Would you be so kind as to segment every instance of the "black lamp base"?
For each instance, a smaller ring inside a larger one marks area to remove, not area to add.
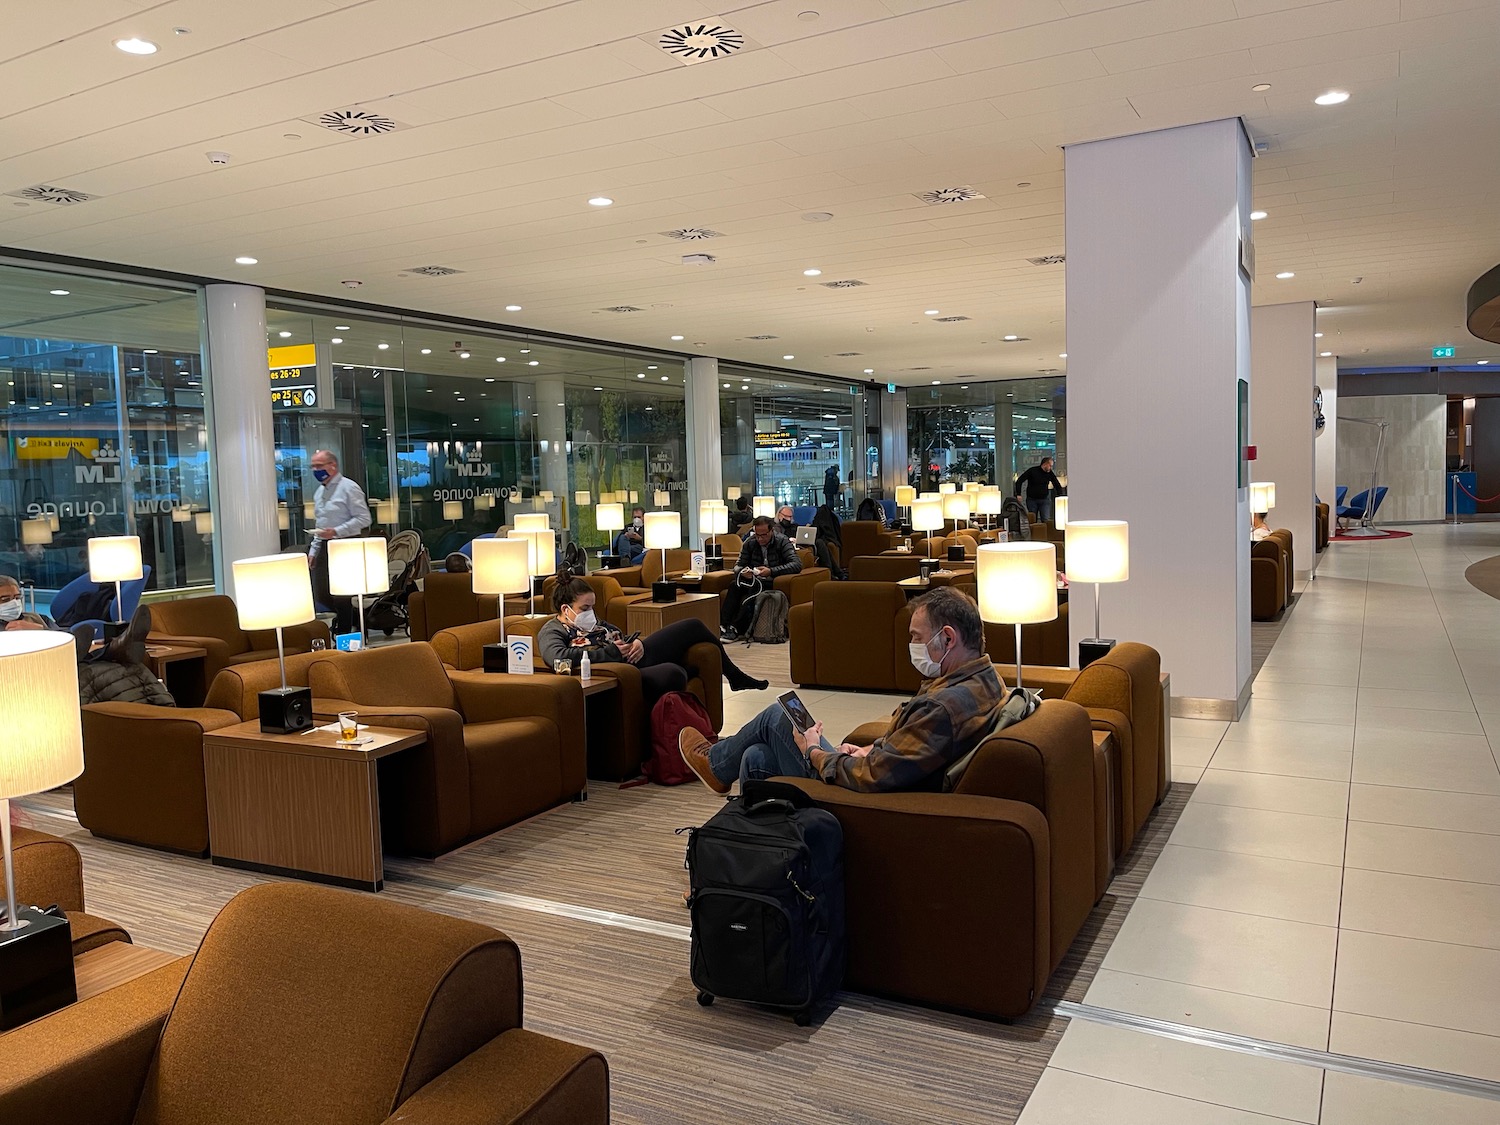
[[[129,626],[129,622],[119,622],[107,621],[102,624],[101,640],[106,643],[123,635]]]
[[[1107,654],[1116,644],[1115,639],[1091,638],[1080,640],[1078,650],[1078,665],[1080,669],[1085,668],[1094,661]]]
[[[718,544],[710,541],[705,543],[704,558],[704,572],[716,572],[724,569],[723,547]]]
[[[601,554],[599,557],[599,564],[601,569],[616,569],[620,567],[621,563],[621,557],[616,554]]]
[[[18,919],[25,923],[18,931],[0,930],[0,1030],[7,1030],[71,1004],[77,1000],[71,942],[71,929],[66,917],[27,907],[18,907]]]
[[[962,562],[966,559],[965,547],[961,544],[953,544],[948,547],[947,554],[948,561]]]
[[[656,580],[651,587],[651,599],[653,603],[674,603],[677,599],[677,587],[674,582],[666,580]]]
[[[304,687],[275,688],[258,694],[261,733],[285,734],[302,732],[313,724],[312,698],[310,688]]]
[[[487,673],[508,673],[509,657],[508,645],[499,642],[483,645],[483,671]]]

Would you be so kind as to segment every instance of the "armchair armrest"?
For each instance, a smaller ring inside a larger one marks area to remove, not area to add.
[[[811,602],[814,587],[819,583],[831,579],[831,572],[825,567],[807,567],[797,573],[776,578],[773,583],[774,588],[786,594],[791,605],[797,605]]]
[[[709,593],[722,595],[735,581],[735,576],[732,569],[709,572],[704,575],[698,592]]]
[[[75,846],[65,840],[17,825],[13,827],[12,853],[17,897],[22,902],[59,905],[66,912],[82,912],[84,908],[84,893],[80,854]],[[4,878],[0,875],[0,888],[4,887]]]
[[[870,721],[856,727],[845,736],[844,742],[859,746],[872,745],[874,741],[887,733],[890,728],[891,722],[887,719]]]
[[[188,956],[5,1034],[0,1059],[0,1121],[46,1121],[53,1125],[129,1125],[135,1116],[139,1095],[163,1027],[192,959]]]
[[[596,577],[613,577],[622,588],[642,587],[642,567],[639,563],[635,565],[616,568],[605,568],[593,572]]]
[[[217,669],[228,663],[232,655],[229,644],[222,638],[212,636],[172,635],[150,632],[147,638],[147,643],[202,648],[206,651],[206,665],[210,668]]]
[[[585,705],[581,682],[575,676],[543,675],[480,674],[449,677],[466,722],[477,723],[518,718],[539,718],[549,720],[557,728],[563,789],[571,794],[581,791],[585,785],[587,751],[584,725]]]
[[[1079,675],[1079,669],[1061,667],[1041,666],[1027,664],[1023,666],[1025,688],[1029,690],[1040,689],[1043,699],[1054,699],[1071,698],[1068,694]],[[1016,665],[996,663],[995,670],[1005,683],[1013,686],[1016,681]]]
[[[205,732],[236,724],[243,721],[235,712],[226,709],[205,707],[189,708],[185,707],[177,708],[141,703],[116,701],[88,704],[82,709],[85,713],[117,720],[138,720],[162,724],[188,723],[196,725]]]
[[[565,1122],[569,1125],[607,1125],[609,1118],[609,1079],[607,1062],[601,1055],[586,1048],[516,1028],[501,1034],[422,1087],[387,1119],[387,1125],[504,1125],[514,1122]]]
[[[332,637],[330,628],[322,621],[315,620],[299,625],[283,628],[282,632],[283,642],[287,651],[307,652],[312,650],[312,640],[321,639],[331,648]]]

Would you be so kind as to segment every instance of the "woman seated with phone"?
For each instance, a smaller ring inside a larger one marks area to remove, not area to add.
[[[699,620],[693,619],[672,623],[642,639],[638,633],[625,636],[614,626],[598,620],[594,612],[596,592],[581,578],[559,581],[552,596],[557,615],[542,626],[537,635],[538,649],[548,668],[555,668],[559,661],[567,661],[575,670],[587,651],[591,665],[626,662],[640,667],[643,696],[648,708],[665,693],[685,690],[690,677],[685,665],[687,651],[697,644],[710,643],[720,648],[722,668],[731,690],[760,690],[768,686],[767,681],[751,677],[733,664],[718,637]]]

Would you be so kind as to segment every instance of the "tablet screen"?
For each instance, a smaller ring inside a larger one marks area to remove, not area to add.
[[[795,727],[800,731],[805,731],[815,725],[815,721],[795,691],[789,691],[778,697],[778,702],[782,707]]]

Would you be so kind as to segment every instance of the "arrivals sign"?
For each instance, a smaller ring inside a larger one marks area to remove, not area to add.
[[[99,447],[99,439],[92,437],[43,437],[29,436],[16,439],[16,456],[18,460],[43,460],[66,459],[74,450],[84,457],[93,458]]]
[[[317,400],[316,381],[316,352],[313,344],[268,348],[268,360],[273,410],[316,406]]]

